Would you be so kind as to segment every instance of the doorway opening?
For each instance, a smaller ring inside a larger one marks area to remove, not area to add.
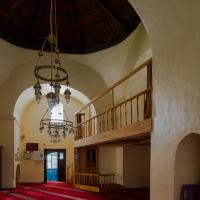
[[[66,182],[66,149],[45,149],[44,152],[45,159],[44,166],[44,180],[45,182],[52,181],[57,181]]]
[[[192,133],[183,138],[179,144],[176,153],[175,162],[175,166],[174,187],[174,199],[180,199],[182,186],[185,185],[200,185],[200,161],[199,157],[200,147],[200,135],[196,133]],[[184,192],[184,196],[186,196],[189,200],[188,194]],[[198,196],[200,197],[200,195],[198,192]]]

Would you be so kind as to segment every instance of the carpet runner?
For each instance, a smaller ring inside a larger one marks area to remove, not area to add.
[[[0,200],[149,200],[149,189],[123,189],[116,191],[112,191],[104,193],[97,193],[85,191],[80,190],[76,189],[71,185],[59,182],[49,182],[46,184],[22,184],[18,186],[14,189],[4,190],[0,191]]]

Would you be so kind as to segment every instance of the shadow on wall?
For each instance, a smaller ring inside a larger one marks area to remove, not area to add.
[[[17,186],[20,182],[20,165],[18,163],[16,170],[16,184]]]
[[[200,152],[200,134],[193,133],[188,135],[184,138],[182,140],[179,144],[177,149],[175,161],[175,167],[174,188],[174,200],[179,200],[180,198],[181,189],[182,185],[193,184],[200,184],[200,156],[199,158]]]

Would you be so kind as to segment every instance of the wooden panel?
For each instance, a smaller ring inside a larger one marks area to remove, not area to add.
[[[2,186],[2,177],[1,179],[2,175],[2,147],[0,147],[0,189],[2,188],[1,184]]]
[[[84,190],[95,192],[100,192],[100,191],[99,187],[90,186],[84,185],[75,184],[75,186],[74,184],[75,188],[79,189]]]
[[[75,147],[81,147],[90,145],[94,145],[108,143],[115,142],[121,140],[125,140],[134,137],[149,134],[152,130],[152,119],[148,119],[131,125],[124,128],[121,128],[109,131],[103,133],[98,135],[85,138],[75,141]]]
[[[112,190],[116,188],[115,179],[115,174],[97,174],[79,173],[75,173],[74,175],[74,179],[75,187],[79,189],[91,191],[96,192],[100,192]]]

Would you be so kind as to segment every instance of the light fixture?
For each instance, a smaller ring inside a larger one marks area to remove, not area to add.
[[[47,132],[50,138],[50,141],[53,143],[58,143],[60,142],[62,137],[65,138],[66,138],[66,136],[74,133],[73,122],[69,121],[66,114],[65,110],[63,110],[63,111],[65,118],[66,119],[52,119],[47,116],[51,116],[50,113],[52,110],[49,108],[48,108],[40,121],[40,127],[39,129],[40,133]],[[59,112],[58,109],[57,112]]]
[[[40,81],[42,81],[49,82],[51,89],[51,90],[46,96],[48,102],[49,108],[53,108],[56,104],[58,104],[60,100],[59,95],[60,95],[61,83],[65,81],[66,83],[67,88],[65,92],[64,93],[66,100],[68,104],[70,100],[71,93],[69,89],[69,80],[67,71],[61,66],[60,53],[59,49],[58,48],[58,41],[56,11],[56,0],[51,0],[50,9],[50,32],[48,36],[49,37],[45,37],[41,50],[38,54],[38,57],[34,71],[34,74],[37,81],[35,85],[33,87],[35,91],[36,102],[39,103],[41,98],[42,93],[41,92],[42,86],[41,88]],[[40,64],[41,59],[44,58],[45,53],[48,57],[50,53],[50,64]],[[50,50],[49,54],[44,50]]]

